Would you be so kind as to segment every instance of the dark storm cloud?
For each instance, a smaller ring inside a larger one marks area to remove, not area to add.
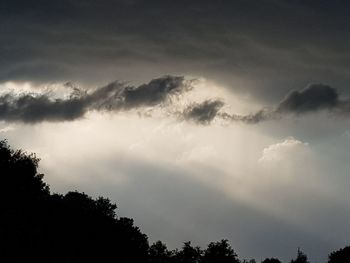
[[[57,99],[52,101],[47,95],[34,96],[32,95],[24,95],[17,97],[15,97],[9,94],[0,97],[0,119],[7,121],[21,121],[31,123],[47,120],[58,121],[73,120],[82,116],[85,114],[86,110],[83,100],[78,98],[74,98],[66,100]]]
[[[300,115],[325,110],[336,116],[349,116],[350,102],[350,98],[341,98],[337,90],[329,85],[321,84],[310,84],[305,88],[299,91],[294,90],[287,95],[278,105],[274,111],[274,114],[289,114]]]
[[[250,114],[246,115],[230,114],[225,112],[221,113],[218,114],[218,116],[226,120],[235,122],[238,121],[243,122],[249,124],[254,124],[258,123],[262,121],[269,120],[277,118],[275,112],[267,109],[262,109],[255,113]]]
[[[348,95],[350,61],[348,25],[350,21],[350,3],[346,1],[328,1],[222,0],[218,1],[200,0],[181,1],[159,0],[142,1],[138,0],[105,1],[77,0],[64,0],[59,2],[6,0],[0,3],[0,82],[13,80],[17,81],[50,82],[71,80],[91,87],[115,79],[130,79],[139,84],[162,74],[193,75],[204,76],[228,87],[233,91],[248,93],[263,104],[272,104],[289,91],[292,86],[302,86],[311,82],[329,83]],[[96,93],[95,97],[108,95],[107,99],[91,102],[97,108],[131,108],[135,105],[149,106],[162,100],[164,93],[149,97],[143,94],[144,89],[139,90],[119,88],[120,83],[114,83]],[[312,92],[297,91],[292,93],[274,110],[263,110],[246,116],[225,114],[219,111],[214,114],[225,118],[248,123],[255,123],[289,113],[303,113],[317,109],[305,101]],[[77,116],[83,116],[87,108],[85,100],[79,110],[80,100],[69,106],[75,110],[62,110],[64,101],[58,101],[51,105],[52,100],[43,96],[40,101],[46,100],[47,111],[62,112],[53,119],[73,119]],[[339,101],[332,111],[349,112],[349,103]],[[326,103],[316,107],[324,108]]]
[[[185,84],[183,77],[166,76],[166,77],[155,79],[151,81],[147,84],[143,84],[136,88],[130,87],[123,88],[121,94],[119,94],[120,89],[117,82],[116,94],[114,96],[122,99],[121,103],[116,103],[121,105],[123,108],[128,109],[134,108],[142,106],[154,106],[159,104],[163,102],[167,99],[170,94],[175,95],[179,94],[184,91],[189,89],[190,87]],[[109,94],[111,89],[114,90],[113,84],[106,87]],[[109,106],[107,101],[107,107]]]
[[[123,84],[119,82],[115,82],[108,84],[108,85],[98,89],[90,95],[87,96],[84,100],[86,101],[90,108],[96,109],[115,110],[126,110],[141,107],[149,107],[158,105],[166,101],[170,95],[177,95],[187,90],[191,89],[190,82],[184,80],[184,77],[170,76],[164,76],[164,77],[151,80],[149,83],[141,85],[137,87],[129,86]]]
[[[34,123],[44,121],[65,121],[77,119],[83,117],[88,111],[95,110],[115,111],[126,110],[143,107],[155,106],[165,102],[170,96],[174,96],[191,88],[189,83],[185,81],[183,77],[171,76],[165,76],[160,78],[154,79],[147,83],[136,87],[116,82],[111,83],[106,86],[97,89],[91,93],[83,92],[73,86],[69,82],[65,85],[73,90],[69,98],[65,99],[52,99],[49,94],[43,94],[39,95],[29,94],[18,95],[12,94],[5,94],[0,97],[0,119],[7,121],[17,121],[30,123]]]
[[[321,84],[312,84],[303,89],[299,91],[293,91],[286,96],[285,99],[280,102],[277,108],[276,112],[290,112],[300,114],[307,112],[320,110],[325,109],[331,109],[339,106],[339,99],[338,92],[333,88],[327,85]]]
[[[224,105],[224,103],[220,100],[207,100],[201,103],[195,103],[187,108],[184,112],[184,118],[187,120],[191,120],[197,123],[202,124],[208,124],[215,118],[219,111]]]
[[[64,99],[55,99],[52,92],[41,94],[21,94],[7,93],[0,96],[0,120],[33,123],[45,121],[71,121],[82,117],[89,111],[103,111],[116,112],[144,108],[151,108],[170,105],[180,95],[184,95],[186,91],[193,89],[193,80],[186,80],[181,76],[166,76],[151,80],[149,83],[137,86],[133,86],[116,81],[89,92],[81,90],[69,82],[64,86],[71,90],[69,97]],[[298,116],[314,112],[325,110],[336,116],[348,117],[350,112],[350,100],[340,98],[336,89],[324,84],[312,84],[303,89],[291,91],[276,107],[266,107],[254,113],[243,115],[229,113],[222,109],[225,104],[223,100],[210,98],[202,102],[194,102],[184,109],[174,103],[176,110],[173,114],[183,120],[190,121],[202,125],[210,124],[216,118],[234,122],[241,122],[249,124],[255,124],[263,121],[280,119],[287,115],[293,115]]]
[[[243,115],[229,113],[219,110],[226,104],[220,100],[207,100],[202,103],[196,103],[186,109],[183,114],[184,114],[185,119],[194,121],[200,124],[208,124],[216,117],[229,121],[236,122],[241,122],[249,124],[255,124],[263,121],[280,119],[287,115],[294,115],[298,116],[309,113],[326,110],[333,114],[335,116],[348,116],[350,112],[350,99],[340,99],[338,92],[336,89],[324,84],[311,84],[300,90],[294,90],[287,94],[285,98],[275,107],[270,107],[264,108],[254,113]]]
[[[35,1],[3,0],[0,9],[0,81],[17,80],[46,82],[71,80],[93,85],[100,85],[107,79],[130,79],[141,83],[156,76],[170,73],[180,75],[189,74],[203,76],[226,84],[236,91],[247,91],[257,98],[271,102],[285,94],[290,88],[290,84],[303,86],[307,83],[317,81],[334,85],[346,91],[350,66],[349,37],[348,31],[350,3],[348,1],[230,0],[213,1],[205,0],[174,1],[168,0],[93,1],[89,0]]]
[[[258,112],[246,115],[229,114],[225,112],[217,114],[218,116],[224,119],[232,121],[241,121],[249,124],[253,124],[268,120],[283,118],[283,116],[290,114],[295,115],[301,115],[318,111],[327,110],[335,116],[348,116],[350,112],[350,99],[340,99],[338,92],[336,89],[324,84],[309,84],[305,89],[291,91],[275,108],[267,108],[259,110]]]

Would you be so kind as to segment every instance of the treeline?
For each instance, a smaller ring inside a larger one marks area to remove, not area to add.
[[[255,260],[240,260],[226,239],[211,243],[204,249],[192,246],[190,242],[184,243],[181,249],[168,250],[165,244],[159,241],[149,246],[147,236],[141,232],[139,228],[135,226],[132,219],[117,216],[116,211],[117,206],[108,199],[101,197],[94,199],[84,193],[76,192],[69,192],[64,195],[51,193],[49,187],[43,180],[43,175],[37,172],[39,159],[33,154],[28,154],[20,150],[14,150],[10,148],[6,141],[0,141],[0,174],[1,178],[0,191],[0,262],[44,262],[49,263],[82,262],[179,263],[255,263]],[[328,263],[350,263],[350,246],[329,254]],[[296,256],[290,263],[309,263],[308,257],[299,249]],[[262,261],[264,263],[282,263],[277,258],[269,258]]]

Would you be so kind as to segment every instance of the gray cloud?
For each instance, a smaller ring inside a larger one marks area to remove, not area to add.
[[[275,112],[289,112],[299,114],[314,111],[326,109],[332,109],[339,106],[339,96],[337,90],[327,85],[321,84],[312,84],[299,91],[293,91],[286,96],[279,104]]]
[[[220,100],[207,100],[201,103],[195,103],[187,108],[184,112],[183,114],[185,119],[187,120],[191,120],[197,123],[202,124],[208,124],[215,118],[219,111],[224,105],[224,103]]]
[[[296,90],[292,91],[274,108],[267,108],[259,110],[258,112],[246,115],[241,115],[225,113],[226,112],[217,114],[222,118],[233,121],[241,121],[246,123],[253,124],[263,121],[282,118],[286,114],[300,115],[323,110],[327,110],[337,116],[347,116],[350,111],[350,99],[341,99],[336,89],[324,84],[311,84],[301,90]]]
[[[82,117],[87,110],[85,102],[82,98],[71,98],[67,100],[58,99],[54,100],[50,99],[48,95],[42,95],[38,96],[30,95],[22,95],[18,97],[8,94],[0,97],[0,119],[7,121],[19,121],[31,123],[39,122],[44,120],[55,121],[73,120]]]
[[[165,76],[160,78],[154,79],[147,83],[136,87],[116,82],[111,83],[106,86],[97,89],[91,93],[84,92],[80,90],[68,83],[65,85],[73,90],[69,98],[65,99],[52,99],[49,94],[36,95],[32,94],[16,95],[11,93],[0,96],[0,119],[7,121],[17,121],[30,123],[34,123],[44,121],[65,121],[77,119],[82,117],[89,111],[95,110],[102,111],[100,110],[110,111],[129,110],[135,108],[151,106],[155,106],[165,102],[170,96],[175,95],[190,89],[190,85],[183,77],[171,76]]]
[[[273,111],[266,109],[262,109],[255,113],[250,114],[246,115],[233,114],[225,113],[227,112],[218,113],[218,116],[226,120],[233,121],[240,121],[249,124],[254,124],[258,123],[262,121],[273,119],[277,117],[275,113]]]
[[[133,86],[116,81],[90,92],[80,90],[69,82],[64,85],[72,91],[67,99],[53,99],[50,92],[43,94],[17,94],[10,93],[0,96],[0,120],[33,123],[45,121],[71,121],[82,117],[89,111],[112,111],[116,112],[148,107],[152,108],[172,103],[172,99],[193,88],[192,80],[186,80],[181,76],[166,75],[152,80],[148,83],[137,86]],[[348,116],[350,112],[350,100],[340,98],[336,89],[324,84],[310,84],[305,89],[291,91],[277,106],[264,108],[254,113],[243,115],[229,113],[222,110],[225,103],[220,99],[208,99],[200,103],[194,102],[184,110],[179,109],[173,114],[180,115],[180,119],[191,121],[201,125],[210,124],[215,118],[219,118],[230,121],[251,124],[255,124],[263,121],[279,119],[291,114],[298,116],[323,110],[327,110],[335,116]]]
[[[115,82],[97,90],[92,94],[87,99],[94,108],[116,109],[129,109],[141,107],[155,106],[163,102],[165,102],[169,95],[177,95],[190,88],[190,86],[186,84],[184,77],[167,76],[155,79],[146,84],[143,84],[137,87],[125,86],[119,82]]]
[[[207,0],[172,1],[168,0],[130,1],[110,1],[63,0],[58,3],[53,3],[41,0],[35,1],[3,0],[0,12],[0,82],[9,81],[25,81],[50,82],[70,80],[93,86],[100,86],[107,79],[130,79],[141,83],[156,76],[170,73],[180,75],[189,74],[203,76],[226,85],[236,92],[249,93],[265,103],[270,103],[285,94],[292,86],[303,86],[311,81],[318,81],[336,86],[341,90],[348,92],[350,53],[348,49],[350,42],[348,30],[350,4],[345,1],[328,2],[312,1],[237,0],[231,1],[226,0],[215,2]]]

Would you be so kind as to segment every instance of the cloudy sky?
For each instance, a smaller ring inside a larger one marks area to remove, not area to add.
[[[90,0],[35,1],[3,0],[0,5],[0,138],[9,140],[10,145],[34,152],[41,158],[40,169],[54,192],[83,191],[94,196],[103,195],[118,203],[119,215],[132,217],[152,241],[161,239],[171,248],[179,247],[185,241],[190,240],[196,245],[204,246],[211,241],[227,238],[241,258],[277,257],[288,261],[300,246],[313,261],[324,261],[329,252],[349,244],[350,228],[349,158],[350,140],[350,15],[349,1],[304,0],[230,0],[225,1],[115,0],[94,1]]]

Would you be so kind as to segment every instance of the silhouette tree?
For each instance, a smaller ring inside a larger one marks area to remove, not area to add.
[[[223,263],[239,263],[239,258],[238,260],[237,255],[231,247],[228,242],[228,240],[220,240],[222,241],[215,242],[211,242],[208,246],[204,253],[203,262],[208,263],[214,263],[218,262]]]
[[[8,145],[6,141],[0,141],[0,167],[2,184],[0,193],[1,201],[5,201],[4,197],[11,198],[11,201],[31,201],[40,199],[49,195],[49,187],[42,181],[43,175],[38,173],[37,170],[39,159],[33,154],[27,154],[21,150],[13,151]],[[2,202],[2,206],[9,202]]]
[[[149,263],[168,263],[175,262],[174,255],[174,253],[168,250],[166,245],[160,241],[157,241],[150,246],[149,251],[149,259],[148,257]]]
[[[264,259],[261,263],[281,263],[281,261],[279,259],[275,258],[268,258]]]
[[[309,263],[308,259],[306,254],[304,253],[298,248],[297,254],[297,258],[292,260],[291,259],[291,263]]]
[[[328,257],[329,258],[328,263],[349,263],[350,261],[350,246],[346,246],[348,247],[345,247],[336,251],[332,252]]]
[[[190,240],[189,242],[185,242],[181,250],[176,253],[176,262],[183,263],[198,263],[202,261],[202,259],[203,251],[199,248],[201,247],[194,247],[192,246]]]
[[[43,226],[41,217],[36,217],[42,213],[44,203],[49,197],[49,187],[42,181],[43,175],[39,174],[37,170],[39,159],[33,154],[27,154],[20,150],[15,151],[10,148],[6,141],[0,141],[0,173],[1,177],[0,192],[0,205],[1,213],[0,236],[1,240],[0,253],[0,257],[7,258],[15,261],[19,254],[15,247],[23,247],[22,253],[29,255],[39,246],[42,235]]]
[[[147,236],[141,233],[139,229],[133,225],[133,220],[126,218],[118,218],[115,212],[116,206],[108,199],[101,197],[94,199],[84,193],[74,192],[69,192],[65,195],[51,194],[48,185],[43,182],[43,175],[37,172],[39,160],[34,154],[28,154],[20,150],[15,151],[10,148],[6,141],[0,141],[0,207],[1,211],[0,224],[0,262],[23,262],[27,261],[42,262],[147,262],[148,252],[148,245]]]

